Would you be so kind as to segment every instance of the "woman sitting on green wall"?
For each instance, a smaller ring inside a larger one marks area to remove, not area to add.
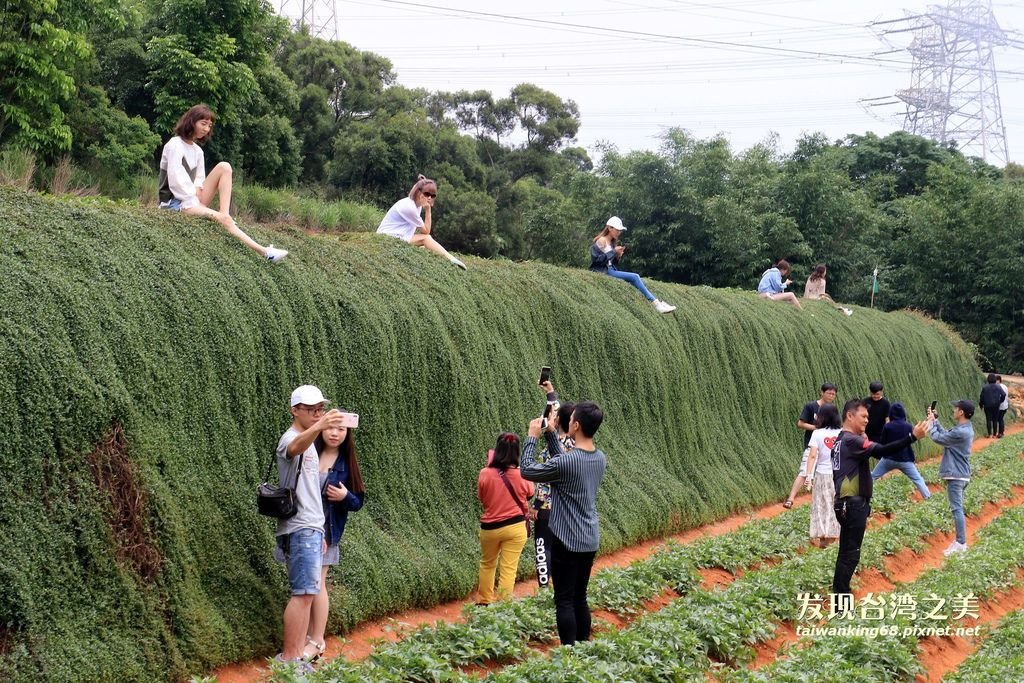
[[[637,273],[618,270],[617,266],[624,254],[625,247],[617,244],[617,240],[623,231],[627,230],[619,217],[614,216],[609,219],[600,233],[594,238],[591,248],[591,271],[602,272],[614,278],[625,281],[637,288],[646,299],[651,302],[657,312],[662,313],[669,313],[675,310],[675,306],[659,300],[649,291]]]
[[[175,135],[164,146],[160,163],[159,188],[160,208],[206,217],[216,221],[241,242],[271,262],[282,261],[290,252],[271,246],[262,246],[241,230],[229,212],[231,200],[233,170],[229,163],[222,161],[207,176],[202,145],[212,137],[215,115],[206,105],[200,104],[192,107],[181,117],[174,130]],[[210,207],[215,195],[219,195],[219,211]]]
[[[462,261],[452,255],[431,236],[432,224],[431,212],[437,196],[437,185],[435,181],[425,177],[421,174],[411,189],[408,196],[395,203],[384,216],[377,230],[378,234],[386,234],[427,249],[446,258],[454,265],[464,270],[466,266]]]
[[[358,463],[352,429],[343,427],[325,429],[314,443],[319,457],[319,470],[325,521],[325,532],[324,537],[327,547],[322,563],[320,589],[312,603],[306,645],[302,656],[312,663],[319,659],[325,648],[325,632],[329,609],[329,595],[326,582],[329,567],[338,564],[340,560],[340,540],[344,532],[349,512],[358,511],[364,504],[365,490]]]

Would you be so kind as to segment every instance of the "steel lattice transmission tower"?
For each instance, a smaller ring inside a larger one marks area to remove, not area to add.
[[[278,14],[291,20],[294,28],[308,27],[310,35],[328,40],[338,40],[339,36],[336,6],[335,0],[279,0]]]
[[[947,6],[929,6],[926,12],[891,21],[875,23],[876,27],[895,24],[902,26],[882,30],[882,38],[887,41],[896,34],[912,32],[914,37],[906,48],[913,58],[911,87],[896,91],[896,97],[905,104],[903,130],[944,143],[953,142],[967,155],[979,156],[987,161],[1006,163],[1009,159],[1006,131],[1003,120],[993,50],[997,47],[1014,43],[999,26],[993,13],[991,0],[951,0]]]

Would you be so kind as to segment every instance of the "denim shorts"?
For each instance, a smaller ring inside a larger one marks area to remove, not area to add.
[[[320,590],[320,581],[323,558],[323,532],[312,529],[300,529],[290,534],[285,534],[277,537],[277,546],[274,554],[276,560],[285,562],[292,595],[317,595]]]
[[[173,198],[160,204],[159,208],[166,209],[178,212],[182,211],[182,201],[177,198]]]

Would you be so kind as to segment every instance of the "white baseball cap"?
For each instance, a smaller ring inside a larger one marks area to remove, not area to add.
[[[313,385],[302,385],[295,389],[291,395],[291,407],[301,404],[306,405],[316,405],[324,403],[330,403],[330,400],[324,397],[320,389]]]
[[[627,230],[627,227],[622,224],[622,220],[617,216],[611,216],[606,223],[606,227],[610,227],[617,230],[622,231]]]

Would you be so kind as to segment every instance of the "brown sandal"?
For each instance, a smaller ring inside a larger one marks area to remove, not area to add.
[[[794,503],[792,499],[786,499],[782,506],[787,509],[791,509],[792,508]]]

